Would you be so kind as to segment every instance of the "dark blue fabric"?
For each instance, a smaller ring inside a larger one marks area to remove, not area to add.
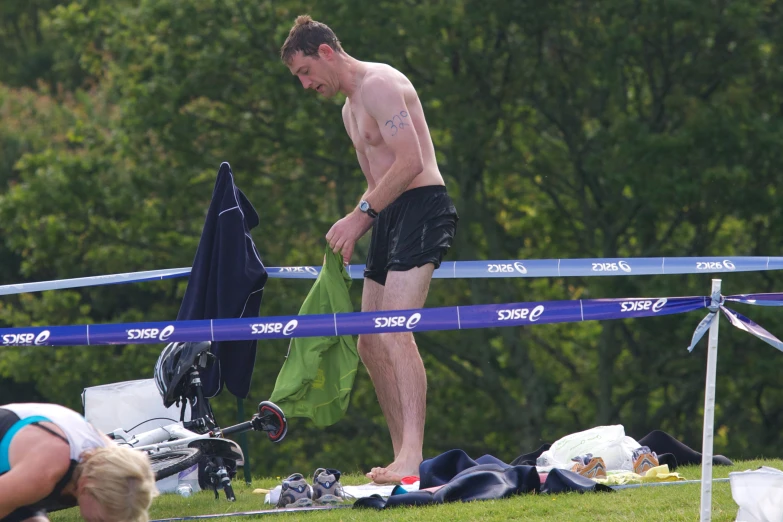
[[[419,491],[399,495],[396,487],[392,496],[385,500],[376,494],[370,499],[360,499],[353,507],[381,509],[399,506],[438,504],[449,502],[498,499],[529,492],[554,493],[573,491],[585,492],[596,491],[614,491],[607,486],[601,485],[574,472],[563,470],[552,470],[543,484],[535,466],[523,465],[512,466],[491,455],[484,455],[475,461],[462,450],[457,449],[446,452],[432,459],[425,460],[420,466],[420,488],[424,489],[439,486],[443,486],[435,492]]]
[[[534,466],[518,466],[512,467],[505,464],[483,464],[463,471],[434,494],[435,499],[443,502],[485,500],[504,498],[515,495],[539,490],[541,486],[539,474]]]
[[[387,502],[380,494],[374,494],[368,497],[360,498],[354,503],[353,508],[356,509],[363,508],[384,509]]]
[[[581,493],[592,491],[602,491],[609,492],[614,491],[610,487],[596,482],[573,471],[553,468],[548,474],[547,478],[541,488],[541,493],[559,493],[577,491]]]
[[[415,491],[402,495],[390,496],[380,508],[390,508],[400,506],[420,506],[443,503],[444,501],[431,492],[427,491]],[[378,508],[378,506],[372,506]]]
[[[424,489],[436,486],[440,486],[447,483],[463,470],[482,464],[496,464],[511,467],[491,455],[484,455],[475,461],[462,450],[458,449],[454,449],[446,452],[434,458],[423,461],[420,465],[419,473],[420,479],[420,488]]]
[[[702,462],[702,454],[689,447],[669,434],[661,430],[654,430],[639,440],[640,446],[647,446],[659,455],[659,463],[668,463],[670,471],[676,470],[677,465],[700,465]],[[734,465],[732,461],[726,457],[721,455],[713,455],[713,465],[725,465],[729,466]]]
[[[224,161],[220,167],[185,294],[176,320],[192,320],[252,317],[258,315],[264,287],[268,276],[249,232],[260,223],[258,214],[244,194],[236,187],[230,165]],[[217,356],[217,362],[201,375],[205,395],[212,398],[221,391],[223,385],[237,397],[246,398],[249,392],[256,352],[256,340],[212,342],[211,352]]]
[[[544,444],[532,453],[524,454],[519,456],[511,462],[511,465],[536,465],[536,462],[539,456],[540,457],[542,453],[550,449],[552,444]]]

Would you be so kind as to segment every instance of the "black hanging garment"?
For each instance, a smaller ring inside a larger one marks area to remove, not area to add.
[[[244,194],[236,187],[230,165],[226,161],[220,166],[203,230],[177,320],[192,320],[257,317],[268,276],[249,231],[259,224],[259,215]],[[256,340],[212,342],[211,352],[217,356],[217,362],[201,374],[204,392],[207,397],[214,397],[221,391],[223,384],[235,396],[245,399],[248,395],[255,360]]]

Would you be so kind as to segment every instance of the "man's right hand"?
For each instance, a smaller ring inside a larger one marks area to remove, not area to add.
[[[352,253],[354,244],[353,246],[352,244],[350,248],[350,253],[348,253],[347,258],[344,254],[343,257],[343,261],[346,266],[350,263],[350,257]],[[324,267],[326,264],[326,255],[324,255],[323,264]],[[343,250],[340,252],[346,252],[346,247],[343,247]]]
[[[372,226],[374,219],[359,211],[355,210],[335,223],[327,233],[326,238],[330,246],[335,253],[341,253],[345,264],[349,264],[354,248],[356,241],[366,233]]]
[[[342,249],[341,253],[343,257],[343,261],[346,266],[350,264],[351,257],[356,243],[351,243],[349,244],[345,244]]]

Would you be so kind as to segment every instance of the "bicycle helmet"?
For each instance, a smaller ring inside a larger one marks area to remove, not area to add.
[[[185,378],[191,367],[195,365],[201,354],[210,350],[211,342],[176,342],[170,343],[163,349],[155,366],[154,379],[156,386],[163,399],[164,405],[167,409],[185,395],[187,383]]]

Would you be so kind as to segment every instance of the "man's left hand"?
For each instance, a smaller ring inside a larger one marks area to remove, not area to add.
[[[338,221],[334,224],[326,235],[326,239],[331,249],[336,253],[341,252],[344,260],[345,265],[349,263],[351,258],[356,241],[369,229],[372,223],[372,218],[358,211],[354,211]]]

